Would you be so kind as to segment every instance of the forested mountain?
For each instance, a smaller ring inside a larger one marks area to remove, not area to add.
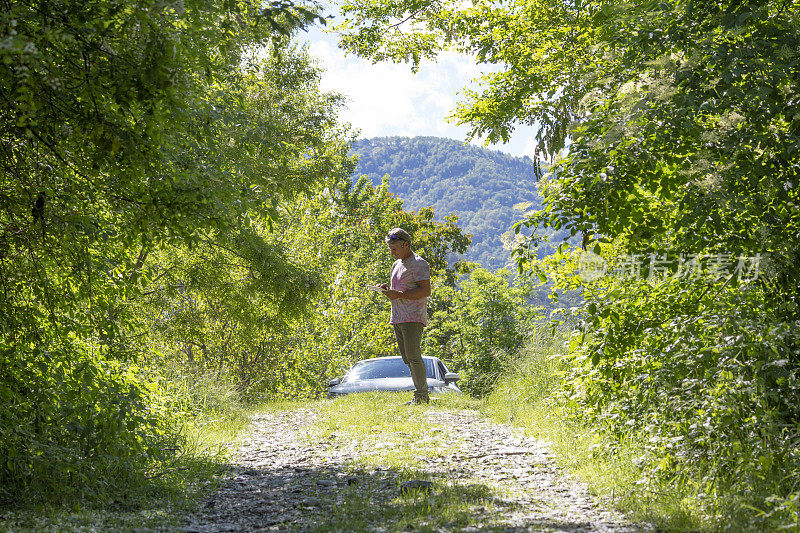
[[[511,258],[508,246],[504,246],[501,238],[527,211],[541,209],[541,199],[537,191],[533,161],[527,157],[521,158],[463,143],[457,140],[433,137],[385,137],[356,140],[352,150],[360,157],[354,180],[363,174],[368,176],[374,184],[379,185],[385,174],[389,176],[389,190],[404,200],[404,208],[411,211],[432,205],[438,220],[449,214],[457,214],[459,227],[472,235],[472,245],[464,256],[467,260],[480,262],[484,267],[495,268],[504,266]]]

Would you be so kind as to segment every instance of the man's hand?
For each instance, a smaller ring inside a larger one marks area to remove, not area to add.
[[[401,292],[395,290],[391,290],[388,283],[382,283],[377,285],[383,289],[383,294],[390,300],[401,298],[403,296]]]
[[[389,300],[392,300],[404,297],[403,293],[399,291],[393,290],[391,290],[387,288],[383,293]]]
[[[417,282],[418,287],[407,291],[402,292],[386,288],[382,293],[390,300],[401,298],[415,300],[425,298],[431,295],[430,280],[421,280]],[[385,283],[380,286],[386,285]]]

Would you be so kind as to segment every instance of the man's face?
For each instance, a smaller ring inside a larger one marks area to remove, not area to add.
[[[405,256],[405,250],[408,244],[407,242],[400,240],[386,244],[388,247],[392,256],[399,259],[403,259]]]

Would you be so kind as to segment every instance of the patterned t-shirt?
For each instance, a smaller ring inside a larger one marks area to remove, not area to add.
[[[400,291],[408,291],[418,287],[418,281],[430,280],[430,269],[428,263],[413,251],[406,259],[396,259],[391,270],[390,289]],[[427,297],[416,300],[399,298],[391,301],[391,309],[390,324],[395,324],[411,322],[417,322],[427,325],[427,313],[426,309]]]

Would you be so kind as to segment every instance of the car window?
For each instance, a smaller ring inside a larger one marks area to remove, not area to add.
[[[442,379],[443,381],[446,374],[447,374],[447,370],[443,363],[440,361],[438,364],[440,374],[441,374]]]
[[[410,377],[410,371],[407,365],[399,358],[365,360],[360,362],[353,366],[344,378],[343,382],[351,382],[359,380],[402,377]],[[435,377],[434,362],[428,359],[423,359],[425,363],[427,376],[431,378]]]
[[[427,378],[436,379],[435,376],[435,364],[433,360],[431,359],[424,359],[423,357],[423,361],[425,362]]]
[[[363,361],[356,364],[347,375],[344,381],[352,381],[368,379],[390,378],[397,377],[410,377],[410,372],[408,366],[404,364],[401,358],[395,359],[380,359]]]

